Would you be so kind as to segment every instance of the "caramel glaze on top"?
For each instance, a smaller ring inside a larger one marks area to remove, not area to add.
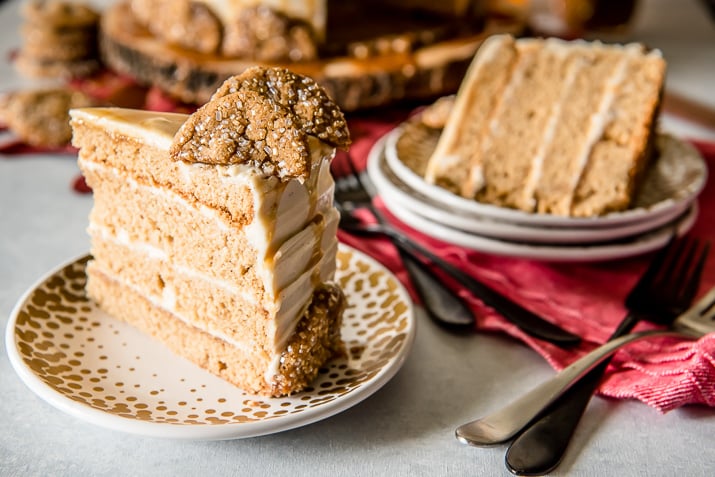
[[[235,164],[247,164],[282,180],[298,179],[305,180],[311,171],[310,139],[315,138],[333,147],[347,148],[351,142],[347,124],[342,112],[315,81],[281,68],[251,67],[241,74],[227,79],[206,104],[189,117],[176,134],[170,152],[171,158],[185,162],[228,165]]]

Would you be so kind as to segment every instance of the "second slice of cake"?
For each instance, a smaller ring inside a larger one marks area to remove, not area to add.
[[[93,259],[88,265],[88,294],[102,309],[152,335],[179,354],[249,392],[277,396],[298,392],[313,381],[321,365],[341,350],[340,328],[344,296],[333,282],[337,247],[336,233],[339,216],[333,205],[333,182],[329,168],[336,147],[347,147],[350,139],[342,113],[313,81],[280,69],[254,68],[226,82],[210,101],[192,116],[106,108],[72,110],[73,143],[80,148],[79,165],[95,195],[89,228]]]
[[[426,180],[444,187],[464,197],[486,203],[528,211],[569,216],[593,216],[626,209],[630,204],[652,152],[654,134],[665,74],[665,63],[659,51],[647,49],[641,44],[611,45],[595,42],[526,38],[517,40],[505,34],[487,39],[477,53],[461,86],[439,142],[427,165]]]

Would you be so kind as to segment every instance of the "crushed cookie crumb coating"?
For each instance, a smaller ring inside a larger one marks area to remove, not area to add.
[[[282,180],[307,179],[310,169],[309,135],[333,147],[347,148],[351,141],[346,121],[340,109],[314,80],[280,68],[253,67],[225,81],[208,102],[193,114],[176,133],[170,152],[172,159],[191,163],[222,164],[248,164],[269,175],[274,175]]]

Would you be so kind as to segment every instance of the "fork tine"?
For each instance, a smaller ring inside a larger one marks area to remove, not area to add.
[[[699,316],[707,318],[705,319],[715,320],[715,295],[713,295],[709,303],[705,306],[699,311]]]
[[[695,260],[695,264],[688,276],[677,282],[682,284],[681,285],[678,295],[680,301],[692,301],[699,287],[700,281],[709,252],[710,244],[709,242],[705,242],[700,249],[697,259],[693,258]],[[695,245],[693,248],[693,256],[695,255],[695,251],[700,245],[699,241],[695,240]]]
[[[652,319],[663,319],[665,323],[679,314],[691,303],[697,291],[709,248],[701,249],[701,241],[687,237],[680,238],[673,234],[665,246],[652,259],[650,264],[640,279],[626,298],[626,306],[631,312],[635,310],[650,314]]]
[[[682,246],[682,241],[677,241],[677,237],[674,233],[665,246],[660,250],[656,254],[651,260],[648,267],[626,298],[626,303],[630,308],[630,304],[640,296],[647,292],[655,282],[663,278],[663,272],[671,267],[672,263],[672,258],[679,256],[679,250]]]
[[[677,330],[685,333],[696,339],[704,335],[715,331],[715,287],[713,287],[696,303],[685,313],[681,315],[675,322],[674,327]]]
[[[667,276],[673,283],[680,284],[687,280],[691,265],[695,257],[698,246],[697,240],[691,240],[687,237],[682,239],[683,245],[679,251],[678,255],[674,259],[673,265]]]
[[[349,208],[353,208],[366,207],[373,211],[372,204],[372,197],[365,185],[349,153],[344,153],[343,158],[344,167],[346,170],[345,174],[336,181],[336,199]]]
[[[700,243],[697,239],[693,239],[686,237],[679,240],[682,244],[672,258],[672,262],[664,271],[660,285],[663,292],[674,299],[682,295],[683,290],[689,287],[692,282],[697,282],[697,270],[693,268],[699,259],[698,251]]]
[[[666,254],[666,260],[667,265],[661,269],[660,280],[668,280],[678,276],[677,274],[687,268],[688,260],[692,253],[691,242],[687,236],[686,237],[676,238],[674,248]],[[681,259],[686,256],[685,264]]]

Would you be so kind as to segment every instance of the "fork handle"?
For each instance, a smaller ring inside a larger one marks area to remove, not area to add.
[[[509,471],[517,475],[531,476],[536,475],[544,475],[550,472],[559,465],[574,432],[611,359],[609,357],[578,381],[558,400],[533,424],[525,429],[511,444],[506,453],[505,462]]]
[[[544,475],[559,465],[578,424],[602,378],[612,358],[612,353],[578,381],[546,409],[539,413],[538,419],[526,428],[512,443],[507,451],[505,460],[508,470],[518,475]],[[610,338],[610,343],[629,332],[640,319],[637,315],[629,314],[621,322]]]
[[[561,346],[572,346],[581,342],[579,337],[545,320],[531,311],[512,301],[473,277],[447,262],[429,250],[410,240],[399,231],[386,225],[381,225],[379,231],[391,238],[393,242],[399,249],[411,254],[424,256],[440,270],[458,282],[487,305],[493,308],[529,335],[542,339]]]
[[[545,381],[504,407],[484,417],[460,426],[455,433],[458,440],[466,444],[477,446],[488,446],[506,442],[523,429],[537,416],[566,392],[570,392],[584,376],[626,344],[653,336],[672,335],[682,335],[676,332],[668,331],[652,330],[627,335],[607,342],[565,368],[549,380]],[[539,443],[544,446],[548,443],[548,439]]]
[[[474,314],[464,299],[459,296],[455,290],[449,288],[433,273],[431,269],[408,249],[404,248],[398,241],[393,240],[412,283],[423,302],[423,306],[430,317],[440,325],[454,331],[465,330],[474,330],[475,324]]]

